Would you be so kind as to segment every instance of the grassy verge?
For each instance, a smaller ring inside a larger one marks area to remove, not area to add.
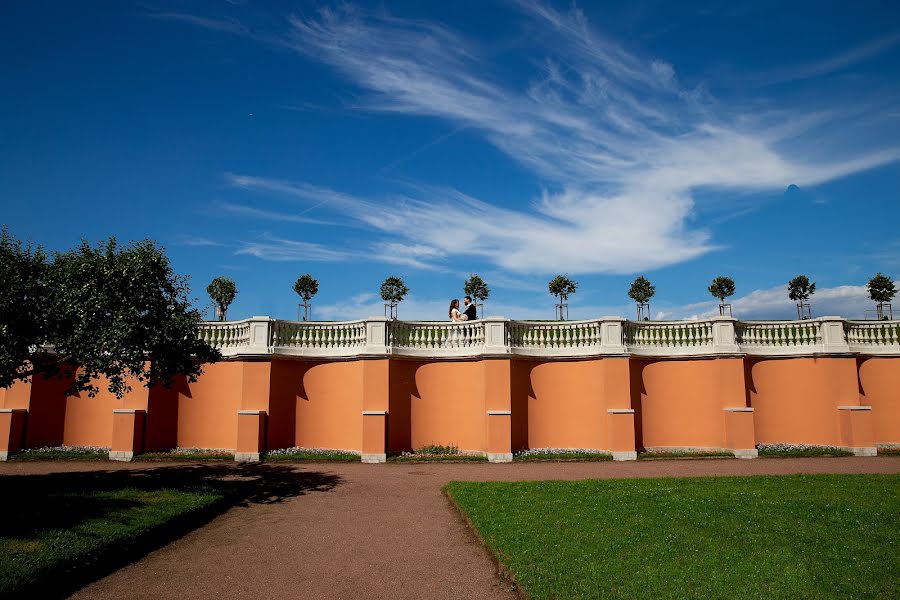
[[[474,455],[452,454],[439,455],[419,454],[405,454],[401,455],[387,456],[387,462],[411,463],[422,462],[488,462],[487,456]]]
[[[853,456],[852,452],[841,448],[824,446],[787,446],[783,445],[773,446],[768,446],[760,445],[758,448],[759,457],[781,458],[806,457],[840,457]]]
[[[889,598],[900,597],[898,566],[900,530],[900,475],[801,475],[797,476],[529,482],[452,482],[445,489],[513,580],[531,598]]]
[[[151,452],[137,455],[132,459],[136,462],[156,462],[179,461],[202,461],[206,462],[227,461],[234,461],[234,454],[222,452],[193,452],[189,453],[181,452]]]
[[[708,451],[699,450],[697,451],[686,451],[653,451],[639,452],[637,458],[641,460],[666,459],[679,458],[735,458],[732,452],[712,450]]]
[[[190,491],[173,489],[143,490],[128,488],[110,491],[61,493],[54,494],[54,509],[63,514],[56,516],[32,514],[25,522],[39,527],[30,531],[21,531],[22,522],[4,528],[0,541],[0,597],[12,597],[29,590],[31,594],[47,593],[53,577],[76,567],[111,559],[113,553],[126,552],[138,546],[141,539],[165,527],[203,513],[223,501],[224,495],[210,488],[200,487]],[[68,514],[85,516],[76,523],[66,523]],[[39,525],[37,519],[46,521],[46,528]]]
[[[109,460],[109,450],[104,448],[59,446],[57,447],[49,447],[26,449],[8,456],[10,461],[42,461],[46,460],[53,461],[68,460],[85,461]]]
[[[217,464],[195,464],[127,470],[56,473],[41,475],[0,475],[0,509],[0,598],[24,598],[65,597],[86,583],[111,572],[205,523],[217,514],[236,504],[273,503],[312,491],[332,489],[341,480],[333,475],[309,471],[299,474],[293,469],[275,465],[236,466]]]
[[[360,455],[351,452],[322,450],[307,450],[299,449],[288,451],[276,451],[268,453],[263,457],[266,462],[306,462],[310,461],[339,462],[360,462]]]
[[[593,452],[540,450],[528,450],[514,454],[513,459],[514,462],[564,461],[596,462],[601,461],[612,461],[612,455],[608,453]]]

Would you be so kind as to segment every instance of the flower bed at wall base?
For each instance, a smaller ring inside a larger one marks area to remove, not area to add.
[[[90,446],[75,446],[62,445],[58,446],[48,446],[36,448],[24,449],[11,457],[17,460],[57,460],[72,459],[95,460],[107,459],[110,451],[110,447]]]
[[[360,460],[360,453],[352,451],[321,448],[290,447],[272,450],[265,454],[265,460],[270,461],[313,460],[323,460],[336,461],[355,462]]]
[[[595,449],[567,448],[534,448],[532,449],[522,450],[514,453],[513,459],[517,461],[530,460],[591,460],[595,461],[612,460],[612,455],[608,452]]]
[[[135,457],[135,460],[234,460],[234,455],[233,451],[227,449],[205,448],[176,448],[166,451],[157,451],[144,453]]]
[[[707,449],[698,449],[672,450],[655,449],[638,452],[638,459],[677,458],[734,458],[733,452],[725,450]]]
[[[784,443],[777,443],[773,444],[758,444],[756,447],[760,456],[775,457],[810,456],[853,456],[852,452],[840,447],[821,445],[793,444]]]

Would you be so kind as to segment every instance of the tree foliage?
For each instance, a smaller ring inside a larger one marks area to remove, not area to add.
[[[816,289],[816,284],[810,281],[806,275],[799,275],[788,282],[788,295],[790,300],[798,302],[802,302],[808,300],[810,296],[814,294]]]
[[[632,283],[628,292],[628,296],[638,303],[643,304],[647,303],[655,294],[655,286],[652,285],[650,281],[643,276],[638,276]]]
[[[393,276],[388,276],[381,285],[380,292],[381,297],[384,301],[392,303],[398,303],[402,301],[409,292],[409,290],[400,277]]]
[[[888,276],[884,275],[879,272],[875,276],[871,278],[867,285],[868,294],[870,299],[880,304],[890,302],[896,296],[897,290],[894,281]]]
[[[47,257],[42,248],[24,244],[10,234],[5,227],[0,232],[0,301],[0,387],[7,387],[29,369],[28,361],[34,346],[43,342],[47,324],[46,285],[48,267]]]
[[[237,290],[235,282],[230,278],[226,276],[218,276],[207,286],[207,292],[218,309],[218,317],[221,322],[225,320],[228,307],[234,300],[237,294]]]
[[[559,298],[560,302],[566,302],[569,296],[577,291],[578,283],[564,275],[556,275],[548,284],[548,289],[550,294]]]
[[[490,289],[484,280],[478,274],[472,274],[464,284],[464,293],[477,301],[479,300],[484,301],[489,297]]]
[[[712,282],[708,288],[708,291],[715,297],[724,303],[725,299],[735,294],[736,288],[734,280],[732,278],[724,276],[717,276]]]
[[[298,278],[294,284],[293,289],[303,300],[305,302],[309,302],[310,299],[318,293],[318,281],[309,274],[304,274]]]
[[[68,393],[86,392],[91,397],[98,393],[97,380],[105,379],[109,392],[121,397],[131,389],[128,382],[131,377],[148,386],[159,385],[170,386],[180,374],[193,382],[202,372],[202,364],[220,359],[219,352],[198,338],[197,329],[203,316],[191,306],[187,279],[174,273],[163,250],[147,240],[121,247],[114,237],[93,247],[84,241],[75,249],[54,255],[48,263],[39,250],[31,251],[6,236],[0,244],[5,252],[11,248],[20,268],[17,278],[21,285],[14,290],[0,285],[0,306],[7,306],[16,299],[32,307],[22,309],[25,315],[38,309],[41,315],[32,330],[10,325],[8,314],[3,314],[0,329],[13,338],[4,347],[19,349],[18,356],[4,356],[0,384],[7,386],[15,380],[37,375],[65,378],[70,383]],[[40,290],[43,296],[35,302],[29,298],[27,290]],[[21,348],[43,351],[21,355]]]

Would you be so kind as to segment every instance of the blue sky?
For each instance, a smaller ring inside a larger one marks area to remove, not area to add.
[[[469,273],[479,273],[493,288],[486,312],[517,318],[550,318],[554,307],[545,284],[555,273],[567,273],[581,283],[570,309],[571,318],[632,314],[627,284],[641,273],[658,287],[652,310],[659,318],[692,317],[716,309],[705,288],[717,274],[736,279],[735,317],[788,319],[793,311],[784,291],[789,278],[804,272],[819,284],[812,312],[860,317],[869,306],[862,286],[877,271],[900,276],[900,5],[893,2],[831,3],[561,3],[531,1],[429,3],[143,2],[102,3],[18,2],[0,7],[0,219],[17,235],[56,249],[113,235],[125,240],[149,237],[164,244],[178,271],[190,275],[199,306],[206,306],[205,285],[218,274],[234,277],[240,292],[229,316],[296,317],[293,279],[309,271],[321,282],[313,308],[318,318],[351,319],[383,312],[376,291],[386,275],[401,275],[413,292],[400,308],[401,318],[441,319]]]

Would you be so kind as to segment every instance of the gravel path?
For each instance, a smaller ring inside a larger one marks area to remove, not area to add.
[[[516,480],[749,475],[807,473],[900,473],[900,457],[856,458],[826,458],[734,460],[666,460],[619,463],[409,464],[366,465],[354,463],[304,464],[278,466],[286,475],[332,481],[334,485],[309,490],[276,503],[255,503],[231,509],[212,522],[76,593],[75,598],[336,598],[447,599],[514,598],[514,594],[503,589],[490,556],[473,537],[439,489],[450,480]],[[112,470],[183,469],[186,465],[150,465],[146,463],[13,462],[0,465],[0,487],[3,475]],[[234,466],[223,467],[244,475],[276,467]]]

